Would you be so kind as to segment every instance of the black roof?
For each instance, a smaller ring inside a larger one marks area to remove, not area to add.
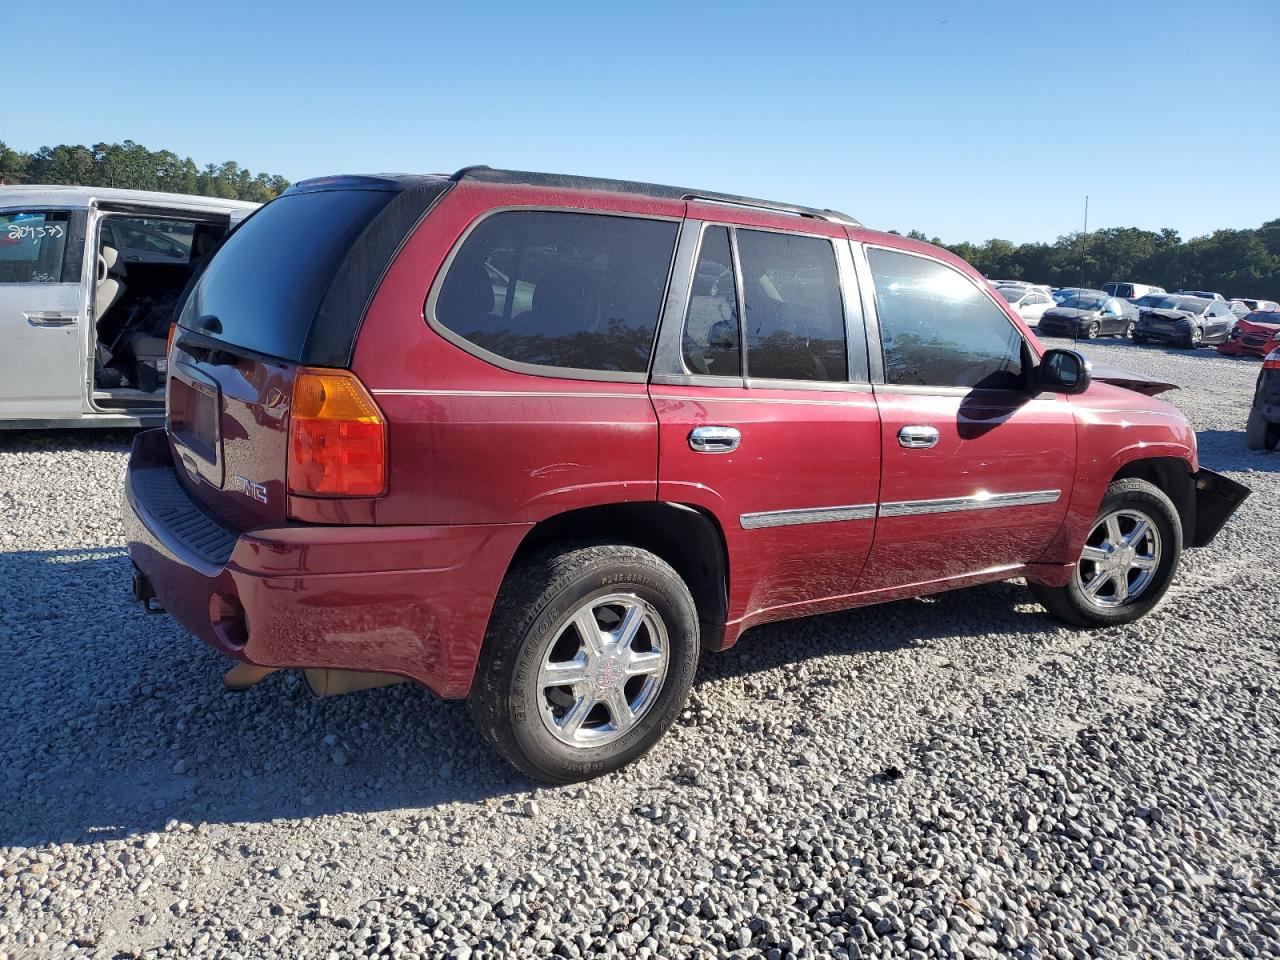
[[[835,210],[814,208],[718,192],[642,182],[570,175],[499,169],[478,165],[463,168],[451,176],[454,181],[468,180],[491,183],[516,184],[567,189],[597,191],[639,195],[666,199],[687,200],[700,200],[762,209],[857,226],[862,225],[852,217]]]
[[[298,182],[288,189],[291,193],[357,189],[399,192],[426,181],[447,182],[470,181],[628,194],[675,200],[698,200],[779,212],[861,227],[860,221],[836,210],[815,208],[719,192],[643,182],[560,174],[498,169],[483,165],[464,167],[450,176],[440,175],[388,174],[326,176]]]

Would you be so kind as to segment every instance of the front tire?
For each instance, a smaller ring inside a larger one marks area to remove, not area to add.
[[[1191,349],[1195,349],[1201,346],[1203,342],[1203,330],[1199,327],[1194,327],[1191,332],[1187,346]]]
[[[1158,487],[1141,479],[1123,479],[1110,483],[1068,584],[1058,587],[1028,583],[1034,598],[1052,613],[1071,624],[1083,627],[1101,627],[1129,623],[1147,614],[1161,602],[1172,581],[1182,550],[1182,523],[1172,502]]]
[[[646,551],[628,545],[591,545],[543,552],[517,564],[505,579],[492,615],[468,702],[476,725],[502,755],[528,777],[552,783],[578,782],[607,774],[643,756],[671,726],[685,703],[697,667],[699,648],[697,611],[686,584],[666,562]]]
[[[1125,327],[1123,336],[1125,339],[1136,340],[1135,334],[1136,322],[1130,320]]]
[[[1100,333],[1100,324],[1096,321],[1089,323],[1086,332],[1086,338],[1090,340],[1096,340]]]

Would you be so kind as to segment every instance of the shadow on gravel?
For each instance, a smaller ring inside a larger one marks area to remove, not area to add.
[[[134,429],[50,429],[46,430],[0,430],[0,452],[37,452],[44,451],[55,452],[79,450],[129,450],[133,437],[138,431]]]
[[[229,662],[187,634],[167,617],[144,614],[129,594],[129,561],[122,548],[0,553],[0,582],[11,586],[0,605],[0,715],[6,717],[0,748],[0,846],[88,842],[159,829],[168,820],[232,824],[389,810],[427,809],[526,791],[532,787],[493,753],[472,726],[464,703],[441,701],[411,684],[320,700],[311,696],[295,673],[275,674],[245,694],[224,693],[219,679]],[[731,652],[704,657],[695,686],[772,670],[800,660],[928,646],[933,639],[969,629],[980,619],[988,630],[1035,630],[1040,615],[1018,608],[1028,597],[1019,584],[996,584],[955,593],[759,627],[749,632]],[[759,695],[776,698],[794,681],[786,670]]]
[[[1247,448],[1243,422],[1249,411],[1245,407],[1241,414],[1242,429],[1238,430],[1207,430],[1197,431],[1198,457],[1203,466],[1212,470],[1251,470],[1263,472],[1280,472],[1280,454],[1274,451],[1254,451]]]

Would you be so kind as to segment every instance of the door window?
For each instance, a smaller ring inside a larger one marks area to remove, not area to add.
[[[462,244],[449,267],[434,306],[435,321],[457,337],[505,360],[548,367],[632,373],[646,372],[672,257],[678,224],[668,221],[608,215],[543,211],[499,212],[480,222]]]
[[[940,262],[887,249],[867,248],[867,254],[875,283],[886,383],[900,385],[1000,389],[1024,389],[1023,340],[1007,316],[962,273]]]
[[[847,381],[848,369],[844,314],[834,250],[829,240],[792,234],[739,229],[737,235],[745,303],[747,374],[753,378],[824,381]]]
[[[737,295],[728,227],[711,226],[704,231],[694,274],[683,334],[682,349],[686,368],[693,374],[737,377],[741,375],[740,329]]]
[[[30,213],[14,212],[0,214],[0,283],[61,283],[69,230],[69,213],[64,211]]]

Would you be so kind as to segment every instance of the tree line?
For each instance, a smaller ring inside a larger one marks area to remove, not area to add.
[[[0,140],[0,183],[70,184],[181,193],[266,203],[285,190],[291,183],[279,175],[253,172],[232,161],[200,167],[189,157],[181,157],[169,150],[153,151],[128,139],[121,143],[99,143],[92,146],[63,144],[42,147],[31,153],[14,150]]]
[[[1271,219],[1255,229],[1220,229],[1206,236],[1183,240],[1175,229],[1152,231],[1129,227],[1116,227],[1066,234],[1052,243],[1015,244],[995,238],[978,245],[967,242],[948,244],[913,229],[907,236],[945,247],[971,264],[992,279],[1019,279],[1056,286],[1098,287],[1107,281],[1127,281],[1159,285],[1168,290],[1189,289],[1216,291],[1227,297],[1250,297],[1280,301],[1280,219]]]
[[[1130,227],[1116,227],[1066,234],[1052,243],[1015,244],[999,239],[949,244],[913,229],[908,236],[947,248],[993,279],[1021,279],[1058,286],[1096,287],[1113,279],[1157,284],[1168,289],[1206,289],[1232,296],[1257,297],[1280,301],[1280,219],[1273,219],[1254,229],[1224,229],[1184,241],[1174,229],[1151,231]],[[184,193],[266,203],[288,187],[289,181],[278,175],[255,173],[233,161],[202,166],[169,150],[155,151],[129,140],[112,144],[44,146],[30,153],[13,150],[0,140],[0,182],[73,184]]]

